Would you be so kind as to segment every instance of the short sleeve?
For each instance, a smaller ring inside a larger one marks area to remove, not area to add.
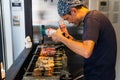
[[[97,41],[99,37],[100,28],[100,24],[98,20],[94,18],[90,17],[88,17],[84,22],[83,36],[83,41],[86,40],[92,40],[96,42],[97,42]]]

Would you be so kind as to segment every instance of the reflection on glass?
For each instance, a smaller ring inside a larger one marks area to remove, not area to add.
[[[41,31],[41,26],[43,25],[46,27],[44,28],[52,27],[53,28],[54,27],[59,28],[57,27],[58,25],[58,21],[60,18],[57,12],[57,1],[59,0],[32,0],[32,18],[33,24],[32,22],[33,26],[33,39],[34,43],[42,43],[40,42],[44,39],[45,41],[47,39],[47,41],[52,40],[45,36],[46,35],[43,36],[40,31]]]
[[[53,0],[55,1],[51,0],[34,0],[36,1],[32,0],[32,12],[33,16],[32,14],[33,22],[33,26],[40,25],[56,25],[57,23],[57,19],[58,21],[60,17],[59,16],[57,13],[57,1],[59,0]]]

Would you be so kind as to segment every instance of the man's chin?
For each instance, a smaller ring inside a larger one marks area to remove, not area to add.
[[[82,22],[78,22],[80,23],[71,23],[72,27],[73,26],[79,27],[80,26]]]
[[[76,24],[74,25],[78,27],[80,26],[82,22],[80,22]]]

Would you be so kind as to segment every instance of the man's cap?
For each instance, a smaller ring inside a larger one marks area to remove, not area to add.
[[[58,10],[58,14],[61,16],[62,16],[70,12],[70,9],[75,6],[82,5],[83,5],[83,2],[79,0],[59,0],[57,6]]]

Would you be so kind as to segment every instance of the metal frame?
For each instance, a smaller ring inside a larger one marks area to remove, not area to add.
[[[2,15],[3,17],[2,12],[2,4],[1,0],[0,1],[0,79],[2,79],[1,65],[2,63],[3,65],[3,66],[5,69],[6,71],[5,65],[6,67],[5,54],[5,47],[4,49],[5,45],[4,42],[5,44],[4,39],[4,29],[3,25],[4,27],[3,23],[3,19]]]

